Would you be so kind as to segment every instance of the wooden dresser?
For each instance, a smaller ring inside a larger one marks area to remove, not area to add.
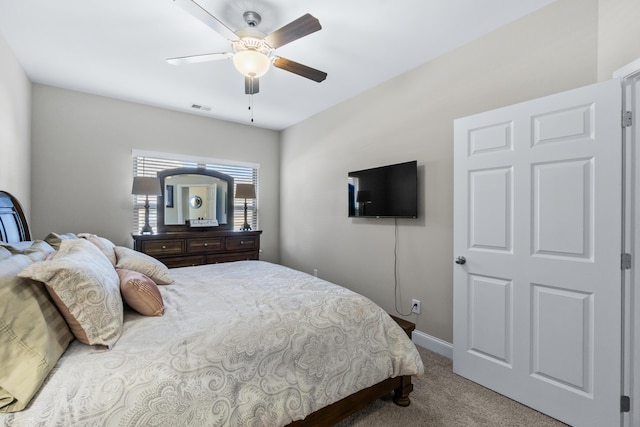
[[[259,260],[260,238],[261,231],[229,231],[199,231],[173,232],[154,234],[132,235],[135,249],[159,260],[170,268],[244,260]]]

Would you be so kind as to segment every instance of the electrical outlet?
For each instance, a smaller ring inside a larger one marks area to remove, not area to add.
[[[316,277],[318,277],[318,269],[313,269],[313,275]]]
[[[413,299],[412,301],[412,305],[411,312],[416,314],[420,314],[421,310],[421,301],[416,299]]]

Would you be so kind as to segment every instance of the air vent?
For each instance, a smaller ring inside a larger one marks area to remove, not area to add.
[[[199,105],[197,104],[192,104],[191,108],[204,111],[211,111],[211,107]]]

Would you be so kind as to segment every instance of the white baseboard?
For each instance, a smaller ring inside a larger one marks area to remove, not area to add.
[[[412,341],[417,345],[432,351],[448,358],[451,359],[453,358],[453,346],[452,344],[435,337],[429,335],[420,331],[414,330],[412,333]]]

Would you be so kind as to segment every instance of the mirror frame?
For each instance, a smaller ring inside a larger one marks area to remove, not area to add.
[[[177,175],[202,175],[220,179],[221,180],[227,182],[228,187],[227,196],[227,216],[229,220],[227,224],[220,224],[219,226],[198,228],[198,230],[233,230],[234,226],[233,222],[234,218],[234,179],[230,176],[217,171],[203,168],[193,168],[185,167],[181,168],[167,169],[157,172],[162,192],[157,199],[157,228],[159,233],[193,231],[194,229],[187,224],[165,224],[165,202],[164,198],[166,177]]]

